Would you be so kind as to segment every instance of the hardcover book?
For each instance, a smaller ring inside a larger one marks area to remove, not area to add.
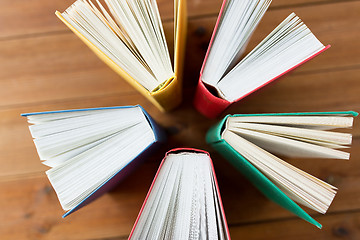
[[[216,117],[231,104],[240,100],[253,92],[269,83],[313,58],[330,47],[330,45],[324,46],[301,20],[299,17],[292,13],[282,22],[262,41],[249,53],[245,57],[241,58],[252,35],[270,4],[272,0],[246,0],[242,1],[230,0],[224,0],[215,26],[201,70],[198,84],[194,100],[194,105],[197,110],[204,115],[210,118]]]
[[[320,224],[295,203],[296,202],[323,214],[327,211],[337,192],[337,188],[289,164],[273,154],[290,157],[316,158],[349,159],[350,154],[342,150],[348,148],[351,143],[352,137],[350,133],[344,133],[337,131],[328,131],[334,129],[352,127],[354,117],[359,114],[355,112],[350,111],[346,112],[329,112],[295,113],[259,114],[244,114],[228,115],[208,131],[206,141],[233,165],[268,198],[303,219],[321,228]]]
[[[174,0],[174,59],[172,64],[156,0],[133,1],[111,0],[105,0],[106,6],[97,0],[97,6],[90,0],[78,0],[62,13],[56,11],[56,16],[64,23],[104,62],[162,111],[168,111],[179,105],[182,99],[182,85],[181,81],[185,46],[187,21],[185,0]]]
[[[144,156],[156,146],[165,140],[165,136],[163,132],[141,106],[131,106],[96,108],[30,113],[23,114],[31,125],[29,128],[39,156],[42,163],[51,168],[45,172],[56,193],[62,207],[66,211],[63,218],[91,202],[106,192],[110,190],[144,160]]]
[[[161,163],[128,239],[189,239],[193,240],[200,239],[217,239],[221,240],[230,239],[229,232],[224,212],[213,165],[209,153],[201,150],[193,149],[184,149],[180,148],[169,151]]]

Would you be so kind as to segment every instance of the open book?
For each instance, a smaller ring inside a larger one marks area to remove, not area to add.
[[[348,159],[350,154],[341,150],[348,148],[351,143],[352,137],[349,133],[334,132],[329,130],[340,128],[351,128],[353,123],[353,117],[359,115],[355,112],[321,112],[317,113],[247,114],[229,115],[207,132],[207,142],[227,159],[253,183],[265,196],[307,221],[321,228],[321,225],[300,208],[294,201],[318,212],[324,214],[328,209],[335,196],[337,188],[287,163],[271,153],[290,157]]]
[[[140,163],[146,151],[153,148],[158,143],[164,140],[163,134],[156,124],[141,106],[128,106],[124,107],[115,107],[69,110],[21,114],[28,118],[28,122],[32,124],[29,128],[41,161],[45,165],[51,168],[45,172],[57,195],[63,209],[67,212],[64,217],[77,210],[111,189]]]
[[[249,53],[241,59],[249,40],[270,4],[272,0],[245,0],[241,1],[231,0],[224,0],[217,20],[203,64],[195,97],[194,104],[198,111],[208,117],[216,117],[232,103],[238,101],[253,92],[309,60],[331,46],[325,46],[319,41],[302,21],[299,17],[292,13],[282,22],[262,41]]]
[[[106,6],[97,0],[95,4],[89,0],[78,0],[62,13],[57,11],[56,15],[102,60],[123,78],[131,84],[161,110],[166,111],[176,107],[181,101],[181,75],[186,36],[186,0],[174,0],[174,60],[172,64],[156,0],[131,1],[113,0],[105,0]]]
[[[227,225],[215,174],[211,159],[208,153],[204,151],[193,149],[173,149],[167,153],[161,164],[143,204],[132,231],[128,239],[189,239],[193,240],[200,239],[230,239],[229,231]]]

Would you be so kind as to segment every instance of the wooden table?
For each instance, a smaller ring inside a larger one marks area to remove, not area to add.
[[[205,144],[204,137],[208,128],[217,121],[204,118],[194,110],[191,103],[200,68],[221,2],[220,0],[188,0],[189,24],[184,86],[184,102],[178,110],[165,114],[160,112],[102,62],[71,32],[55,17],[54,10],[64,11],[74,0],[34,0],[30,1],[16,0],[2,0],[0,10],[0,228],[0,239],[126,239],[131,229],[158,165],[166,150],[176,147],[194,147],[210,151],[214,162],[231,234],[234,239],[360,239],[360,126],[358,118],[353,129],[354,139],[351,151],[351,160],[288,159],[290,163],[337,186],[340,190],[325,217],[307,209],[323,226],[322,231],[296,217],[265,198],[221,157]],[[135,104],[140,104],[169,132],[169,142],[113,191],[65,219],[60,218],[63,212],[53,190],[44,173],[46,169],[39,161],[25,119],[19,115],[25,112]],[[360,110],[360,50],[359,46],[360,32],[360,1],[312,0],[274,0],[252,39],[248,49],[250,49],[263,38],[283,19],[292,11],[297,13],[324,44],[331,44],[332,48],[299,69],[255,93],[228,109],[225,113],[252,113],[305,111]],[[170,47],[172,45],[172,0],[160,0],[159,4]]]

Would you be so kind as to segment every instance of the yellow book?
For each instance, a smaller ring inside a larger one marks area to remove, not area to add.
[[[56,16],[63,22],[103,61],[162,111],[168,111],[179,105],[182,99],[182,75],[187,26],[186,0],[174,0],[174,60],[172,65],[158,9],[155,0],[133,1],[105,0],[107,9],[97,0],[96,1],[97,6],[89,0],[78,0],[63,13],[56,11]]]

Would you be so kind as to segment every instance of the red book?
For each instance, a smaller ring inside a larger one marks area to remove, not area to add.
[[[198,84],[194,100],[194,107],[201,113],[207,117],[214,118],[221,114],[231,104],[238,101],[271,82],[298,67],[321,53],[330,47],[330,45],[325,46],[321,44],[301,20],[293,13],[286,19],[271,33],[250,53],[242,59],[237,58],[231,59],[232,63],[225,67],[222,75],[217,73],[215,79],[211,79],[213,74],[222,63],[223,49],[231,48],[230,38],[224,39],[221,36],[237,33],[224,30],[227,23],[225,18],[226,14],[230,20],[231,11],[229,5],[232,0],[224,0],[221,7],[220,11],[201,70]],[[244,44],[238,51],[230,52],[234,55],[239,56],[245,49],[247,43],[251,35],[261,18],[260,16],[254,27],[246,30],[252,32],[247,35],[248,39],[243,40]],[[301,39],[295,39],[293,34],[298,28],[304,28]],[[219,50],[217,51],[213,50],[214,54],[211,58],[211,65],[206,70],[206,65],[209,61],[212,47]],[[233,80],[228,85],[226,93],[223,81],[228,81]],[[296,55],[299,59],[292,61],[287,61],[288,58],[291,59]],[[235,4],[242,4],[235,2],[230,6],[236,10]],[[253,74],[257,72],[264,78],[259,80],[259,76]],[[243,78],[242,82],[249,82],[249,87],[239,81]],[[287,47],[287,43],[292,41],[296,43]],[[264,14],[268,6],[267,5],[262,12],[257,14]],[[311,38],[307,44],[305,41],[305,37]],[[266,53],[269,49],[277,53]],[[216,84],[210,84],[208,80],[217,82]],[[304,46],[309,53],[303,53]],[[270,1],[264,1],[264,5],[269,4]],[[235,24],[233,15],[231,24]],[[284,64],[275,64],[278,62],[284,62]],[[227,96],[227,92],[234,92]],[[238,10],[235,14],[241,15]],[[216,45],[215,41],[221,42]],[[204,71],[205,73],[207,79],[204,78]],[[249,67],[255,68],[252,71]],[[285,58],[285,61],[279,61]],[[265,74],[261,74],[262,70]],[[246,64],[246,66],[241,69]]]
[[[189,237],[196,238],[200,235],[212,239],[230,239],[228,228],[212,161],[208,152],[190,148],[179,148],[168,151],[161,163],[149,190],[128,239],[184,239]]]

